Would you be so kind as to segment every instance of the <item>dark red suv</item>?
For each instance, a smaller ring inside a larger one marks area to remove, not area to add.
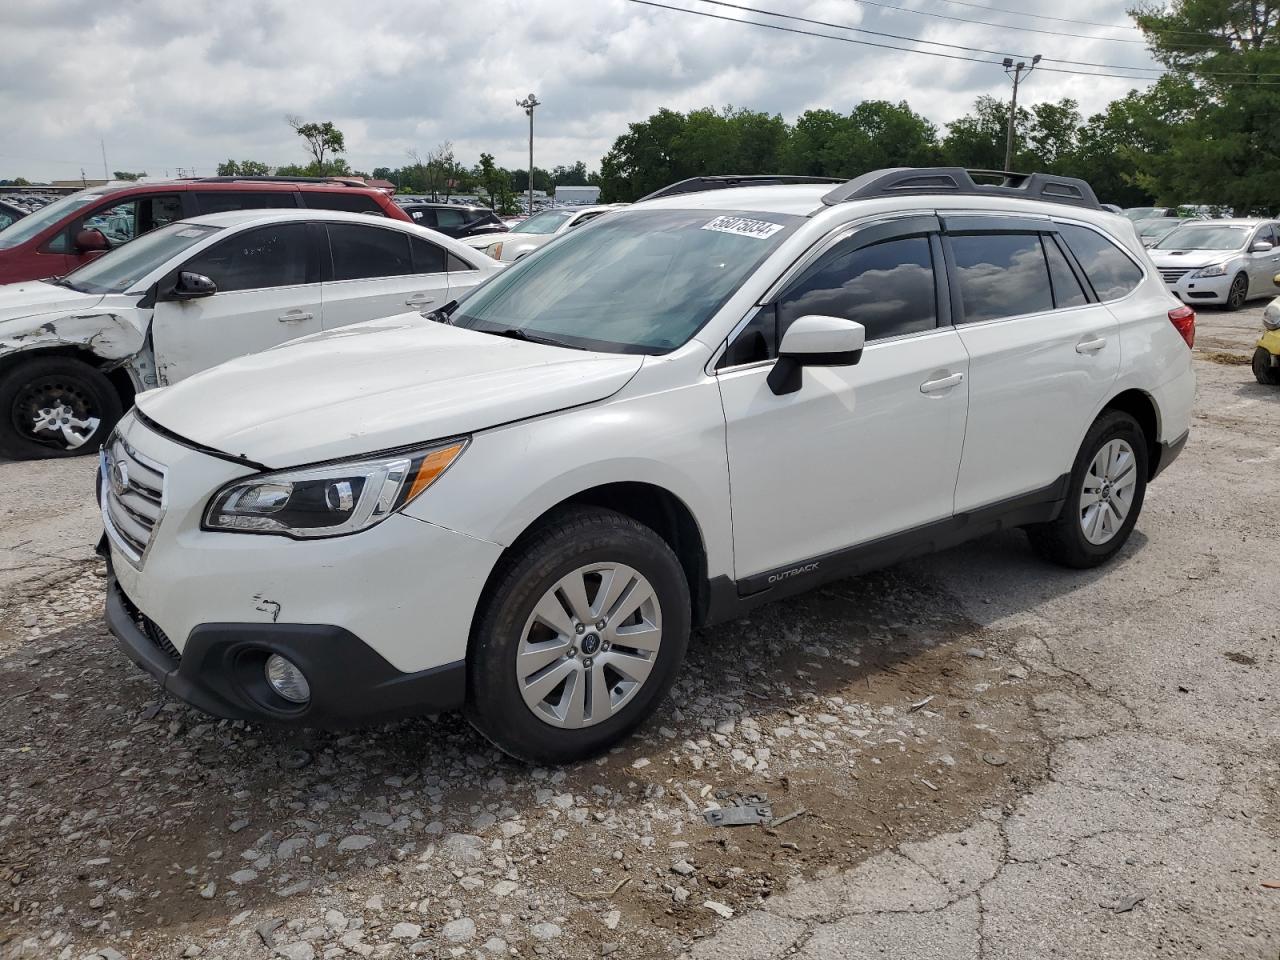
[[[64,275],[101,253],[167,223],[204,214],[243,209],[306,207],[380,215],[403,221],[411,220],[387,193],[360,185],[360,181],[339,179],[214,177],[173,181],[113,184],[69,194],[0,230],[0,284]]]

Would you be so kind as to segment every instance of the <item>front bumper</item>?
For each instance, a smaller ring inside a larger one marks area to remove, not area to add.
[[[402,673],[352,633],[338,626],[312,624],[242,623],[205,623],[193,629],[180,653],[157,626],[137,609],[112,573],[107,577],[106,624],[127,656],[172,695],[209,714],[223,718],[274,722],[289,725],[338,729],[405,717],[460,708],[465,700],[465,661],[461,661],[413,673]],[[265,682],[263,666],[272,652],[288,658],[305,673],[312,697],[305,705],[292,704],[275,694]]]
[[[1217,277],[1190,279],[1197,270],[1191,270],[1174,283],[1165,282],[1166,289],[1184,303],[1193,306],[1198,303],[1225,303],[1232,283],[1236,274],[1230,273]]]

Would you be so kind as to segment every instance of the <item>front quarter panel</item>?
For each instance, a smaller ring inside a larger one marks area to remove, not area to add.
[[[139,310],[131,306],[117,307],[100,304],[83,311],[55,313],[0,322],[0,355],[52,347],[72,346],[89,350],[97,357],[108,360],[124,359],[141,351],[145,338],[146,324]]]
[[[647,386],[634,382],[610,400],[482,432],[475,435],[469,448],[451,469],[405,511],[411,516],[508,547],[537,519],[558,504],[594,487],[623,482],[647,483],[665,490],[687,505],[701,531],[710,577],[732,571],[731,531],[723,413],[714,380],[699,373],[692,383],[680,384],[681,376],[653,376],[668,362],[653,358],[646,360]],[[684,369],[701,364],[697,358],[677,365]]]

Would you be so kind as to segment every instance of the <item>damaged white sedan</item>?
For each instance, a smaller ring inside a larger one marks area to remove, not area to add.
[[[207,215],[160,228],[87,264],[64,277],[0,286],[0,457],[24,459],[95,452],[136,393],[175,382],[224,361],[323,330],[404,312],[406,307],[423,312],[433,311],[502,269],[494,260],[448,237],[411,224],[333,211],[272,209]]]

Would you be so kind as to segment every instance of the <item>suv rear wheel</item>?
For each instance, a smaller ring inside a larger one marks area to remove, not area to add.
[[[34,359],[17,364],[0,375],[0,456],[16,459],[76,456],[95,453],[122,414],[121,400],[111,382],[98,370],[76,359],[58,356]]]
[[[474,726],[503,751],[526,761],[564,763],[586,758],[612,745],[642,723],[670,688],[687,647],[691,615],[689,590],[682,567],[669,546],[649,528],[628,517],[605,509],[575,508],[558,515],[530,537],[500,569],[474,630],[468,658],[468,716]]]
[[[1067,500],[1061,514],[1055,521],[1025,528],[1033,549],[1044,558],[1067,567],[1086,569],[1105,563],[1125,545],[1143,506],[1148,473],[1147,441],[1141,427],[1131,415],[1117,410],[1108,410],[1101,414],[1089,430],[1077,456],[1070,478]]]

